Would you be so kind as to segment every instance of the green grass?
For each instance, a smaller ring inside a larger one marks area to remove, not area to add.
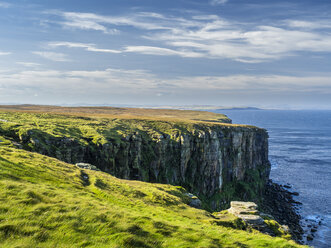
[[[0,105],[0,110],[8,112],[11,111],[18,112],[35,113],[56,113],[61,114],[94,117],[114,118],[129,119],[161,120],[170,120],[174,121],[179,120],[189,122],[204,122],[227,123],[232,121],[226,116],[222,114],[212,113],[213,112],[200,111],[165,109],[157,109],[135,108],[127,108],[105,107],[65,107],[53,106],[31,105]]]
[[[0,119],[6,120],[9,122],[0,122],[0,131],[4,134],[10,136],[17,136],[24,141],[28,131],[32,131],[35,135],[39,132],[41,136],[48,134],[58,137],[66,136],[80,141],[81,142],[86,143],[88,139],[95,143],[103,144],[107,142],[107,139],[119,140],[135,132],[143,133],[158,140],[161,135],[165,134],[169,135],[175,139],[179,137],[179,132],[186,132],[194,130],[196,128],[194,123],[183,121],[168,121],[144,119],[137,119],[93,117],[90,118],[86,117],[50,113],[44,114],[45,113],[9,112],[0,112]]]
[[[152,140],[157,141],[165,135],[178,142],[182,135],[188,134],[190,135],[209,131],[216,128],[243,128],[247,130],[253,129],[257,130],[258,128],[251,126],[222,123],[229,120],[224,115],[200,111],[163,110],[147,109],[95,108],[67,108],[57,107],[20,105],[18,106],[0,106],[0,134],[13,139],[22,143],[29,143],[25,148],[30,150],[37,144],[31,144],[31,137],[38,141],[46,149],[51,149],[47,143],[42,143],[49,137],[65,137],[73,139],[81,144],[86,145],[90,143],[97,145],[102,145],[110,142],[114,142],[120,144],[122,140],[126,139],[136,133],[140,135],[146,140]]]
[[[165,135],[175,142],[180,140],[181,135],[198,133],[218,129],[238,128],[259,130],[255,127],[227,124],[228,119],[222,115],[205,112],[192,111],[106,108],[68,108],[44,106],[0,106],[0,118],[0,247],[156,247],[300,247],[292,241],[267,236],[253,230],[249,230],[239,219],[225,212],[216,216],[206,211],[192,208],[187,205],[189,200],[183,188],[169,185],[144,183],[137,181],[121,180],[102,172],[81,170],[73,165],[29,151],[38,151],[53,155],[56,148],[50,141],[68,139],[79,143],[81,147],[96,149],[106,144],[115,144],[120,149],[127,139],[137,134],[147,142],[160,142]],[[248,186],[239,184],[223,193],[231,197],[237,193],[233,189]],[[154,152],[145,150],[143,160],[147,162]],[[253,173],[250,178],[256,181]],[[21,144],[15,145],[15,140]],[[16,149],[21,146],[25,149]]]
[[[91,143],[98,145],[102,145],[110,142],[121,143],[121,140],[126,139],[136,133],[142,136],[145,140],[148,139],[158,140],[165,135],[171,139],[176,141],[180,140],[181,136],[187,134],[191,135],[209,131],[216,128],[242,128],[248,130],[252,129],[257,130],[258,128],[251,126],[225,123],[231,121],[225,115],[202,111],[163,110],[151,109],[118,108],[102,107],[97,108],[87,107],[70,108],[51,106],[23,105],[13,106],[0,106],[0,135],[13,138],[17,141],[24,143],[29,143],[32,136],[41,143],[49,137],[65,137],[73,139],[84,145]],[[42,144],[44,147],[49,148],[47,144]],[[31,149],[35,144],[29,144]]]
[[[280,238],[273,238],[255,231],[249,232],[239,230],[242,226],[227,227],[225,223],[238,221],[225,218],[218,219],[206,211],[192,208],[187,205],[187,199],[183,188],[169,185],[155,184],[117,179],[106,173],[95,171],[82,171],[75,166],[38,154],[15,148],[4,137],[0,137],[0,241],[1,247],[43,247],[143,247],[150,248],[167,247],[171,248],[184,247],[300,247],[293,242]]]

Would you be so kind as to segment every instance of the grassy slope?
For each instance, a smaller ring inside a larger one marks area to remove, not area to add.
[[[101,172],[85,171],[89,176],[89,182],[82,180],[82,172],[74,166],[38,154],[16,149],[5,137],[0,137],[0,200],[0,247],[207,247],[296,247],[295,243],[278,238],[273,238],[255,232],[251,233],[224,227],[225,226],[235,226],[238,221],[229,216],[224,216],[220,219],[216,219],[207,212],[191,208],[186,205],[187,201],[182,188],[175,186],[120,180]],[[199,123],[198,130],[203,130],[215,125],[235,126],[221,123],[223,116],[205,112],[169,111],[156,111],[136,109],[98,108],[65,108],[41,106],[7,106],[5,110],[0,111],[0,130],[2,134],[11,137],[23,137],[29,129],[37,135],[67,136],[85,143],[87,138],[98,145],[113,139],[118,141],[135,131],[152,136],[166,133],[177,139],[176,133],[196,130],[196,124]],[[50,112],[46,115],[43,111]]]
[[[0,241],[1,247],[172,247],[299,247],[292,242],[279,238],[274,238],[255,232],[250,233],[217,225],[218,220],[214,218],[207,212],[189,207],[185,204],[187,200],[183,194],[184,190],[180,187],[123,180],[117,179],[105,173],[93,171],[85,171],[89,177],[89,182],[82,180],[81,170],[73,165],[64,163],[58,160],[12,147],[11,143],[0,136],[0,193]]]

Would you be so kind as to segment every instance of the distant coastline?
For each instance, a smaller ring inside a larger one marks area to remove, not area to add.
[[[331,108],[310,108],[296,107],[298,108],[275,106],[264,106],[260,107],[250,106],[231,106],[209,105],[160,105],[138,104],[135,105],[131,104],[117,104],[105,103],[101,104],[79,103],[66,104],[62,103],[54,104],[37,104],[14,103],[4,102],[0,104],[0,106],[33,106],[66,107],[105,107],[124,108],[159,109],[186,110],[205,111],[209,111],[213,112],[217,111],[240,110],[246,111],[247,110],[264,110],[287,111],[331,111]]]

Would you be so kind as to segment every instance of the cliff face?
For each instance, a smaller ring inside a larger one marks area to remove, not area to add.
[[[121,178],[163,183],[183,186],[188,190],[209,201],[209,205],[213,210],[226,206],[228,202],[234,198],[244,200],[255,200],[262,191],[265,183],[269,176],[270,166],[268,159],[268,135],[265,130],[251,127],[214,125],[208,128],[197,125],[193,131],[183,130],[173,135],[164,134],[152,135],[141,132],[135,132],[118,141],[109,141],[101,145],[88,141],[84,144],[72,138],[56,137],[48,134],[38,135],[32,130],[20,137],[22,143],[29,146],[33,150],[42,154],[54,157],[69,163],[86,162],[96,165],[99,169]]]
[[[248,126],[227,124],[230,120],[226,116],[209,112],[135,109],[107,108],[61,108],[43,106],[39,112],[36,106],[28,112],[0,112],[0,130],[0,134],[9,137],[25,149],[53,157],[69,163],[87,162],[96,166],[100,169],[120,178],[163,183],[183,186],[190,192],[199,196],[210,208],[215,210],[228,207],[231,200],[250,200],[258,203],[269,175],[270,167],[268,159],[268,134],[264,129]],[[57,113],[62,110],[66,113]],[[67,111],[73,114],[68,116]]]

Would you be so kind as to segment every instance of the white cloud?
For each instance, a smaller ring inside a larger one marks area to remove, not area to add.
[[[10,55],[12,53],[8,52],[4,52],[0,51],[0,56],[6,55]]]
[[[97,22],[85,21],[75,21],[73,22],[63,22],[62,24],[68,27],[83,29],[89,30],[93,30],[102,31],[106,33],[108,32],[106,28],[107,27],[105,27],[101,25],[96,23]]]
[[[330,93],[331,82],[330,75],[320,76],[298,76],[276,75],[242,75],[216,76],[191,76],[171,78],[161,78],[149,72],[141,70],[126,70],[109,68],[105,70],[85,71],[66,71],[48,70],[44,71],[36,70],[24,70],[17,72],[13,72],[5,71],[0,74],[0,88],[7,88],[12,90],[19,89],[27,89],[31,88],[54,93],[68,95],[92,94],[100,94],[100,97],[118,93],[131,95],[142,94],[161,94],[165,95],[177,92],[180,94],[186,94],[204,92],[214,93],[218,92],[223,93],[227,92],[232,93],[240,92],[247,95],[258,92],[273,93],[290,93],[294,94],[301,93]]]
[[[152,22],[141,21],[137,20],[138,17],[143,18],[162,18],[162,15],[146,15],[142,14],[134,16],[121,16],[123,17],[107,16],[98,15],[91,13],[64,12],[59,12],[58,14],[62,15],[66,21],[59,23],[65,26],[75,28],[90,30],[102,31],[109,34],[117,34],[121,31],[115,28],[107,28],[106,25],[127,26],[131,26],[142,29],[151,30],[164,29],[165,27],[161,25],[157,25]]]
[[[96,48],[96,45],[94,44],[79,43],[71,42],[51,42],[47,44],[49,45],[48,46],[52,48],[59,47],[78,48],[82,48],[88,51],[96,52],[109,53],[119,53],[123,52],[119,50],[107,49],[102,49]]]
[[[109,53],[138,53],[150,55],[174,55],[184,57],[201,57],[205,56],[203,54],[190,51],[180,50],[174,50],[165,48],[148,46],[128,46],[121,50],[103,49],[97,48],[95,44],[78,43],[72,42],[51,42],[47,44],[49,48],[63,47],[74,48],[82,48],[88,51],[94,52]]]
[[[204,28],[193,30],[183,28],[180,31],[174,30],[150,35],[145,38],[156,41],[161,41],[165,44],[180,48],[194,51],[204,55],[208,58],[226,58],[248,63],[267,61],[293,55],[300,51],[307,52],[331,52],[331,34],[324,34],[307,30],[296,30],[270,26],[257,26],[247,31],[242,29],[237,25],[217,20],[218,21],[209,22],[205,24]]]
[[[214,6],[217,5],[222,5],[228,2],[228,0],[211,0],[210,3],[210,4]]]
[[[26,67],[37,67],[41,66],[41,64],[32,62],[16,62],[17,64],[22,65]]]
[[[176,86],[179,88],[191,89],[206,90],[225,90],[233,92],[240,91],[247,91],[247,95],[251,92],[257,92],[261,91],[272,92],[312,92],[321,91],[321,93],[327,88],[331,87],[331,79],[327,76],[322,77],[310,76],[305,77],[295,76],[273,75],[231,75],[229,76],[188,77],[182,77],[175,80],[171,80],[171,84]]]
[[[130,52],[163,56],[169,56],[174,55],[195,58],[201,57],[213,59],[229,59],[245,63],[260,63],[298,54],[302,52],[331,52],[331,21],[327,20],[304,21],[296,20],[285,20],[276,24],[255,25],[251,23],[239,23],[223,19],[216,15],[194,15],[190,18],[167,16],[151,12],[143,12],[122,16],[104,16],[91,13],[63,12],[55,12],[65,20],[59,24],[68,27],[95,30],[106,33],[115,28],[118,29],[130,27],[141,31],[139,44],[133,45],[122,44],[123,48],[119,50],[107,49],[100,49],[94,44],[89,44],[65,42],[52,45],[54,46],[80,47],[89,51],[111,53]],[[319,32],[319,29],[328,29],[328,32]],[[227,1],[218,1],[218,3],[224,3]]]
[[[146,93],[150,92],[157,87],[156,79],[150,74],[146,72],[137,70],[129,70],[108,69],[96,71],[66,71],[48,70],[44,71],[36,70],[25,70],[17,72],[5,72],[0,74],[0,99],[5,99],[11,96],[18,97],[22,95],[26,97],[28,91],[30,96],[36,93],[40,96],[48,95],[49,99],[45,99],[51,101],[57,100],[57,96],[66,98],[66,102],[70,102],[71,97],[81,98],[85,96],[93,95],[98,96],[98,99],[107,98],[111,95],[118,94],[124,94],[133,95]]]
[[[194,58],[201,57],[205,56],[203,54],[190,51],[183,51],[185,50],[179,51],[166,48],[157,47],[145,46],[129,46],[125,48],[125,52],[131,52],[144,54],[151,55],[175,55],[183,57],[189,57]]]
[[[62,53],[49,52],[39,51],[35,51],[31,53],[41,56],[46,59],[59,62],[65,62],[70,61],[67,57],[67,55]]]
[[[295,20],[288,20],[284,22],[286,23],[285,24],[292,28],[309,29],[307,30],[314,29],[331,29],[331,21],[319,20],[321,21],[313,21]]]
[[[216,15],[195,15],[197,16],[192,16],[192,19],[199,20],[219,20],[219,17]]]

